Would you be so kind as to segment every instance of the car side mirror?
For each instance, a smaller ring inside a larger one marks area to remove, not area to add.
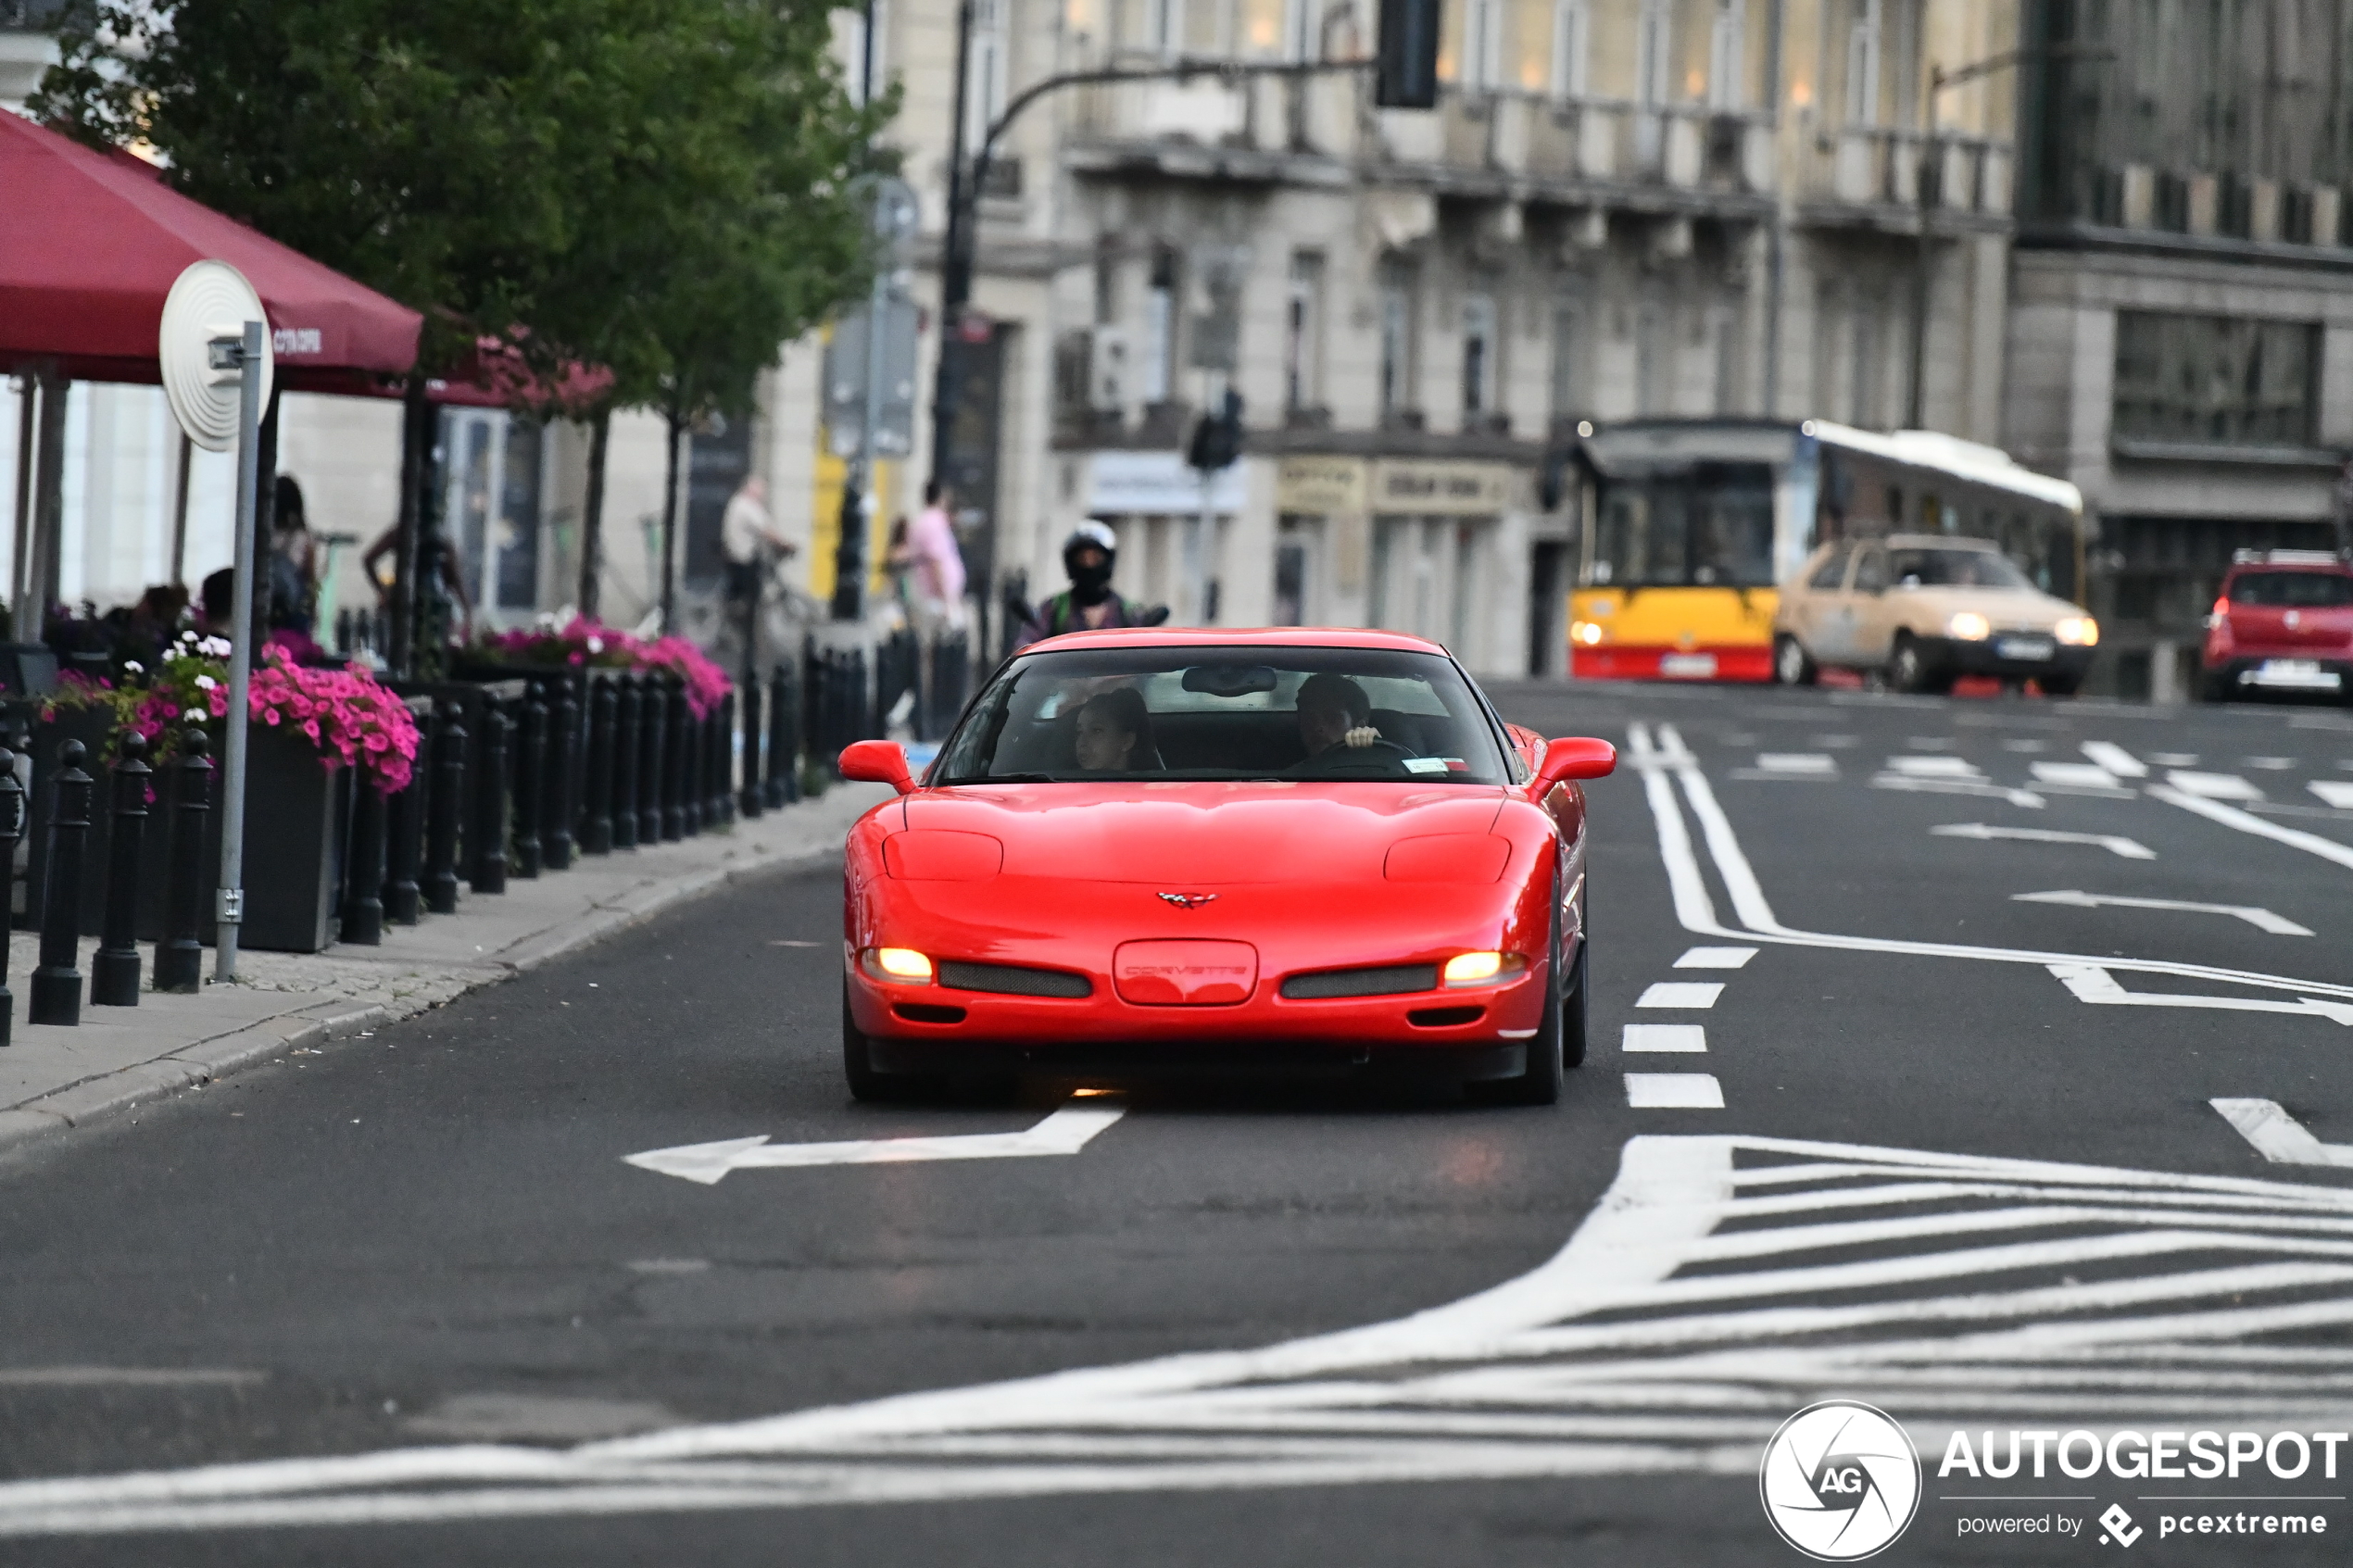
[[[1530,786],[1531,797],[1539,799],[1562,782],[1604,777],[1614,772],[1617,754],[1612,743],[1593,737],[1566,737],[1551,740],[1545,746],[1541,763]]]
[[[916,787],[904,751],[895,743],[885,740],[866,740],[853,743],[841,753],[838,764],[840,773],[846,780],[890,784],[899,795],[912,793]]]

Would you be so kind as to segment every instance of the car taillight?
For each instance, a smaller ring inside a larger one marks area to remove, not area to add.
[[[2228,597],[2218,597],[2207,620],[2207,626],[2210,630],[2226,626],[2228,620]]]

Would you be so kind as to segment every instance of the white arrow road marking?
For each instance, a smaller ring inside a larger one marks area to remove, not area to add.
[[[2154,797],[2202,816],[2240,832],[2270,839],[2353,869],[2353,847],[2315,834],[2277,825],[2235,807],[2164,785],[2150,785],[2147,792]]]
[[[1908,792],[1974,796],[2001,799],[2024,809],[2042,809],[2046,803],[2044,798],[2032,791],[1999,785],[1979,779],[1920,776],[1906,773],[1880,773],[1869,780],[1870,787]]]
[[[2353,809],[2353,782],[2322,780],[2311,782],[2308,786],[2310,792],[2321,798],[2327,806],[2339,809]]]
[[[2052,963],[2046,967],[2079,1000],[2089,1004],[2183,1008],[2292,1014],[2327,1018],[2344,1025],[2353,1026],[2353,1003],[2302,997],[2292,1002],[2246,997],[2127,992],[2104,966],[2089,963]]]
[[[2145,777],[2148,771],[2147,766],[2126,749],[2110,742],[2088,740],[2080,746],[2082,754],[2109,773],[2121,777],[2139,778]]]
[[[0,1537],[316,1526],[1400,1482],[1669,1474],[1753,1477],[1759,1447],[1789,1411],[1834,1394],[1897,1410],[1924,1452],[1944,1452],[1953,1431],[2017,1427],[2259,1426],[2341,1431],[2353,1374],[2353,1188],[1828,1143],[1730,1136],[1639,1136],[1626,1144],[1616,1180],[1561,1250],[1532,1271],[1469,1297],[1383,1323],[1247,1349],[1201,1351],[549,1449],[477,1443],[0,1484]]]
[[[2209,1102],[2268,1161],[2353,1169],[2353,1146],[2322,1143],[2273,1100],[2254,1098],[2213,1098]]]
[[[2015,895],[2012,900],[2083,908],[2114,907],[2216,914],[2237,918],[2271,934],[2306,936],[2314,935],[2309,929],[2262,908],[2186,901],[2092,894],[2079,890],[2057,890]]]
[[[2133,839],[2115,835],[2082,834],[2044,829],[2002,827],[1980,823],[1940,824],[1930,831],[1935,835],[1987,841],[2000,839],[2100,847],[2120,857],[2139,859],[2155,859],[2155,852]]]
[[[1073,1155],[1125,1114],[1125,1107],[1099,1097],[1064,1106],[1024,1132],[779,1145],[771,1145],[763,1135],[646,1151],[623,1157],[626,1163],[706,1185],[717,1184],[732,1170],[766,1167],[796,1167]]]

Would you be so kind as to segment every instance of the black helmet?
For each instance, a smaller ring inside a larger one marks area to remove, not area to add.
[[[1100,603],[1108,596],[1116,557],[1116,537],[1111,529],[1100,521],[1089,519],[1072,532],[1063,546],[1063,561],[1077,601],[1088,606]],[[1100,551],[1103,558],[1101,566],[1082,568],[1076,561],[1081,550]]]

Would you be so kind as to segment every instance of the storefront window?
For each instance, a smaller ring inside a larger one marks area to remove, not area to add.
[[[2319,327],[2314,323],[2121,311],[2118,318],[2112,433],[2121,439],[2202,445],[2309,446],[2315,443],[2315,373]]]

